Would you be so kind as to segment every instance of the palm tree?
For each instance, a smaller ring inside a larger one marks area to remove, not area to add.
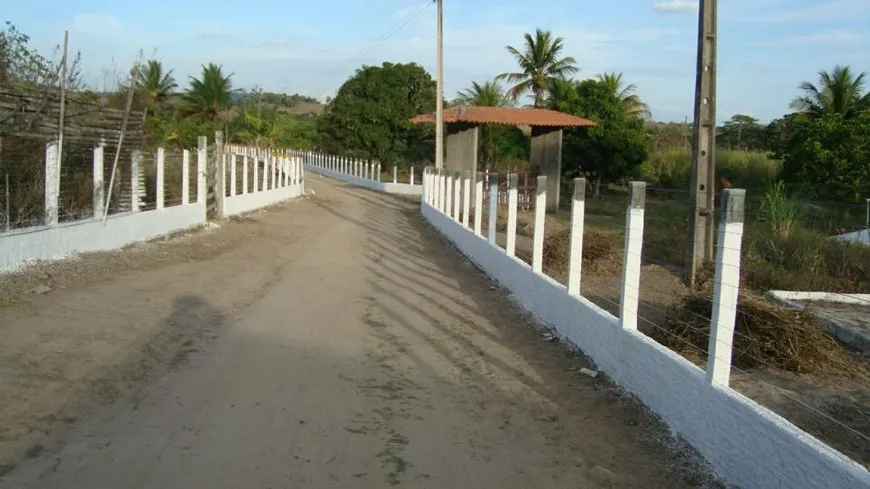
[[[507,101],[504,91],[498,81],[496,80],[482,83],[472,82],[472,86],[464,91],[460,91],[455,101],[460,105],[482,106],[489,107],[500,107],[505,105]],[[495,149],[493,134],[493,129],[490,125],[486,124],[480,128],[480,159],[485,166],[489,167],[494,159]]]
[[[836,65],[831,73],[823,70],[819,72],[819,82],[818,86],[806,81],[799,85],[799,89],[805,92],[803,96],[795,98],[790,104],[791,108],[800,112],[804,117],[817,118],[827,115],[838,114],[844,117],[849,118],[870,110],[870,93],[863,93],[867,73],[854,74],[849,66]]]
[[[515,58],[522,72],[502,73],[495,79],[500,80],[504,79],[512,83],[517,83],[507,91],[508,98],[515,101],[520,96],[528,92],[532,92],[535,107],[543,107],[545,100],[545,94],[549,85],[553,79],[561,79],[578,72],[575,59],[571,57],[560,57],[563,47],[563,37],[553,37],[552,32],[537,29],[534,37],[526,32],[523,52],[511,46],[505,47]]]
[[[222,71],[222,66],[211,63],[203,66],[201,78],[190,77],[190,85],[185,96],[186,105],[183,109],[184,115],[195,117],[203,117],[213,123],[229,104],[232,91],[231,74],[225,76]]]
[[[504,106],[506,101],[505,93],[497,80],[482,83],[473,82],[471,87],[458,93],[457,101],[464,105],[494,107]]]
[[[617,97],[622,105],[623,114],[628,117],[638,117],[644,119],[651,119],[651,113],[649,107],[635,92],[637,88],[634,84],[625,85],[622,73],[611,72],[597,75],[598,81],[604,85],[609,91]]]
[[[177,86],[176,82],[172,75],[173,70],[164,73],[162,63],[154,59],[148,61],[144,67],[134,67],[134,78],[139,88],[144,95],[148,105],[159,104],[163,103]]]

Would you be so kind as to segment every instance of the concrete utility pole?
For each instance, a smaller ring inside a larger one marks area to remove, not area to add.
[[[438,169],[443,168],[444,141],[443,106],[443,0],[433,0],[437,2],[437,14],[438,18],[437,23],[437,73],[436,116],[436,137],[435,160],[435,165]]]
[[[716,64],[717,0],[701,0],[699,14],[698,43],[693,135],[693,159],[690,190],[691,208],[689,216],[689,235],[685,254],[684,279],[687,285],[694,286],[696,281],[698,269],[704,260],[713,261],[714,240],[715,157],[716,103]]]

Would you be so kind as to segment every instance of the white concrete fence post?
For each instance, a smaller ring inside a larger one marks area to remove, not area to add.
[[[543,258],[544,238],[546,218],[547,180],[547,176],[537,176],[536,186],[535,214],[533,240],[533,252],[532,263],[533,271],[542,274]]]
[[[469,219],[471,200],[470,201],[471,193],[471,179],[474,174],[470,171],[466,171],[462,173],[463,185],[463,200],[462,223],[465,228],[469,228]]]
[[[506,250],[508,256],[514,257],[516,249],[516,236],[517,218],[518,196],[518,175],[514,173],[508,174],[508,218],[507,227]]]
[[[381,182],[382,178],[381,177],[381,164],[379,163],[377,163],[376,168],[376,180],[377,182]]]
[[[271,188],[275,189],[280,187],[279,174],[279,156],[273,155],[270,159],[272,167],[272,173]]]
[[[453,188],[453,176],[449,171],[445,169],[443,177],[445,186],[445,193],[444,212],[448,217],[452,217]]]
[[[623,264],[623,272],[620,295],[619,323],[622,329],[637,330],[638,318],[639,291],[644,224],[645,195],[646,183],[633,181],[629,183],[629,196],[626,211],[626,225]]]
[[[489,204],[488,231],[488,240],[491,245],[496,245],[497,223],[498,199],[498,173],[489,173],[489,191],[490,195]]]
[[[414,185],[415,182],[414,165],[410,166],[410,184],[413,185]]]
[[[397,165],[393,165],[393,182],[394,184],[398,183],[398,167]]]
[[[246,153],[242,159],[242,172],[243,170],[242,179],[242,193],[243,195],[248,193],[249,183],[249,157]]]
[[[204,136],[198,136],[197,163],[197,205],[205,206],[207,195],[206,179],[207,165],[207,138]]]
[[[93,185],[92,200],[93,204],[94,218],[103,218],[105,201],[104,176],[104,165],[105,141],[101,140],[99,144],[94,148],[93,155]]]
[[[60,168],[58,159],[59,147],[58,142],[54,141],[46,144],[45,179],[44,206],[44,219],[46,225],[52,225],[57,224],[59,213]]]
[[[142,154],[140,150],[133,150],[131,160],[131,210],[135,212],[140,211],[140,198],[139,187],[140,174],[142,163]]]
[[[157,148],[156,159],[156,209],[163,209],[165,205],[165,151],[163,147]]]
[[[446,215],[450,213],[448,211],[449,207],[449,191],[448,184],[449,180],[446,168],[442,168],[440,171],[439,180],[439,192],[440,206],[439,210]]]
[[[182,150],[182,179],[181,183],[182,205],[186,205],[190,203],[190,195],[189,191],[190,183],[190,154],[189,150]]]
[[[580,296],[582,272],[583,235],[584,231],[585,207],[585,200],[586,178],[574,178],[574,185],[571,214],[569,256],[568,283],[568,291],[570,295],[576,296]]]
[[[711,383],[728,386],[730,381],[733,342],[740,282],[740,260],[744,222],[745,189],[724,189],[722,193],[721,216],[719,227],[714,282],[713,307],[708,351],[707,378]]]
[[[481,236],[482,231],[483,197],[484,182],[483,181],[483,172],[477,172],[475,176],[474,189],[474,194],[475,198],[474,203],[474,232],[477,236]]]
[[[229,160],[230,184],[229,195],[234,197],[237,193],[237,156],[235,152],[228,153]]]
[[[455,222],[460,222],[461,205],[462,189],[462,175],[460,171],[455,171],[453,174],[453,189],[454,193],[453,202],[453,218]]]
[[[259,156],[255,151],[252,157],[252,193],[257,193],[259,190]]]

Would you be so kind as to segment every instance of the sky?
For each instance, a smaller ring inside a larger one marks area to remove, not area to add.
[[[428,0],[323,0],[319,1],[215,0],[150,0],[146,3],[99,0],[0,0],[3,18],[28,34],[34,47],[47,51],[62,41],[64,29],[68,29],[70,50],[81,52],[86,83],[99,90],[108,85],[112,73],[126,72],[141,51],[145,58],[159,58],[183,87],[208,61],[221,64],[238,88],[260,87],[267,91],[298,93],[322,99],[331,95],[360,66],[389,62],[417,62],[434,75],[436,58],[436,7]],[[575,57],[583,79],[605,72],[621,72],[650,106],[655,120],[676,121],[692,118],[696,56],[698,0],[444,0],[445,95],[449,100],[473,81],[486,81],[517,67],[504,46],[522,46],[523,34],[542,27],[564,38],[565,55]],[[801,80],[817,81],[819,70],[830,70],[837,64],[849,64],[858,72],[870,70],[870,0],[720,0],[718,42],[717,117],[721,122],[740,112],[767,121],[786,112]]]

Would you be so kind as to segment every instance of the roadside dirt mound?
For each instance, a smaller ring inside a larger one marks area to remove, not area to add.
[[[733,358],[734,365],[739,368],[769,367],[795,373],[821,373],[851,375],[858,373],[858,367],[850,359],[841,345],[819,327],[817,320],[809,312],[790,309],[774,304],[762,296],[748,292],[742,292],[738,302]],[[710,318],[712,314],[712,294],[710,290],[690,295],[672,307],[663,329],[653,330],[653,337],[661,343],[685,355],[699,356],[698,348],[707,353],[710,331]]]

